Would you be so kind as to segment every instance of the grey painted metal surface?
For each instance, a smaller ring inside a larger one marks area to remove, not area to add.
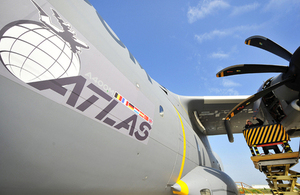
[[[234,184],[225,173],[221,172],[221,164],[213,154],[206,135],[200,132],[195,125],[192,113],[196,110],[202,118],[202,122],[210,135],[226,133],[223,126],[219,125],[225,110],[229,110],[242,99],[203,97],[182,97],[165,90],[149,76],[91,5],[85,1],[35,0],[1,1],[0,26],[0,88],[1,92],[0,103],[0,190],[1,194],[160,194],[171,194],[173,184],[183,181],[191,189],[190,194],[198,194],[195,190],[208,189],[214,194],[235,194]],[[207,181],[196,188],[193,187],[193,179],[184,179],[195,174],[200,180],[195,178],[195,182]],[[216,107],[223,109],[216,112]],[[241,127],[237,125],[235,132]],[[159,112],[163,109],[163,115]]]

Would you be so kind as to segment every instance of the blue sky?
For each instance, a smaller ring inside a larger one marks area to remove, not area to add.
[[[267,0],[263,1],[243,0],[184,0],[179,1],[169,0],[157,1],[117,0],[89,0],[100,14],[152,78],[171,91],[180,95],[203,96],[250,95],[256,93],[258,88],[269,78],[277,75],[276,73],[260,74],[255,74],[222,78],[216,78],[216,73],[224,67],[239,64],[275,64],[288,65],[288,62],[266,51],[244,44],[245,39],[254,35],[262,35],[278,43],[292,53],[300,46],[299,34],[300,30],[300,0]],[[250,152],[242,135],[235,135],[235,142],[232,144],[227,141],[227,136],[216,136],[210,137],[212,148],[221,157],[226,171],[235,181],[244,182],[248,184],[267,184],[264,174],[255,169],[250,158]],[[298,150],[299,138],[291,140],[292,147]],[[296,166],[294,169],[300,171]]]

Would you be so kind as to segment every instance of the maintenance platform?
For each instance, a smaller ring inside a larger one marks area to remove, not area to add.
[[[274,124],[272,125],[267,125],[245,129],[243,132],[244,136],[252,154],[251,160],[253,161],[255,168],[261,171],[266,175],[268,184],[272,190],[273,194],[280,195],[300,195],[300,186],[297,182],[298,177],[300,177],[300,173],[291,170],[291,168],[298,163],[299,159],[299,152],[293,152],[288,143],[291,140],[281,124]],[[265,153],[259,153],[258,147],[262,147],[264,152]],[[281,145],[283,148],[282,153],[279,149],[278,145]],[[275,154],[270,154],[268,150],[274,150]]]

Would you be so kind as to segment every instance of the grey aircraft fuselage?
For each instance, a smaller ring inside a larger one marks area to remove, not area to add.
[[[200,194],[201,189],[208,190],[212,194],[237,194],[237,188],[233,181],[223,172],[221,162],[212,151],[206,134],[198,130],[192,119],[193,105],[214,104],[219,105],[223,102],[217,98],[193,97],[179,96],[162,87],[150,77],[91,5],[87,1],[35,0],[15,0],[13,1],[1,1],[0,34],[0,87],[1,91],[0,106],[0,194],[173,194]],[[227,98],[228,109],[245,98]]]

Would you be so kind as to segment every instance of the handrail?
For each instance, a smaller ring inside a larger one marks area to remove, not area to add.
[[[251,193],[253,195],[252,191],[251,191],[247,189],[252,189],[256,190],[262,194],[264,195],[265,194],[261,191],[255,188],[253,188],[253,187],[242,182],[235,182],[236,184],[240,183],[242,185],[240,185],[243,193],[244,192],[243,194],[245,194],[245,191],[247,191]],[[240,189],[238,185],[237,185],[239,189]],[[247,187],[249,188],[244,188]]]

